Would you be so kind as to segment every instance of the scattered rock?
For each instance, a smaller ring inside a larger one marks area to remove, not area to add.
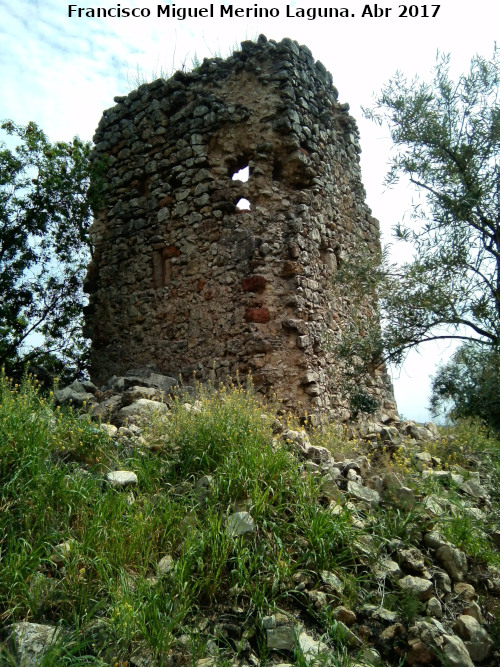
[[[466,494],[474,498],[478,499],[489,498],[488,494],[484,487],[477,481],[473,479],[469,479],[460,486],[460,490]]]
[[[433,575],[433,580],[435,585],[438,590],[444,593],[451,593],[452,588],[451,585],[451,580],[449,576],[446,572],[440,570],[436,570]]]
[[[450,472],[443,470],[424,470],[422,473],[422,479],[436,479],[440,481],[450,480]]]
[[[233,537],[237,537],[246,533],[250,533],[254,532],[255,528],[254,520],[248,512],[242,511],[240,512],[236,512],[229,516],[226,525],[226,532]]]
[[[367,604],[362,607],[362,612],[369,614],[371,618],[378,619],[385,622],[393,623],[397,620],[398,616],[396,612],[389,610],[381,606]]]
[[[388,577],[391,577],[399,579],[404,575],[398,563],[395,561],[388,558],[381,558],[375,565],[374,571],[375,575],[378,579],[384,579]]]
[[[195,404],[199,402],[191,403],[186,402],[181,405],[186,412],[191,413],[201,414],[202,412],[201,405],[200,405]]]
[[[262,621],[262,625],[263,629],[268,629],[277,627],[276,626],[276,618],[273,614],[272,616],[268,616],[263,618]]]
[[[294,450],[305,458],[308,449],[311,445],[309,438],[305,431],[301,431],[287,430],[282,435],[283,441],[291,445]]]
[[[361,653],[359,657],[361,663],[357,663],[352,667],[383,667],[383,662],[381,657],[378,651],[372,647],[366,647]]]
[[[453,625],[453,629],[460,637],[463,641],[471,659],[477,662],[481,662],[488,658],[492,649],[493,641],[486,631],[474,617],[469,615],[460,615]]]
[[[122,426],[118,429],[118,435],[123,438],[130,438],[134,437],[134,432],[129,428]]]
[[[284,626],[276,628],[267,629],[267,645],[269,649],[292,651],[295,647],[296,629],[292,626]]]
[[[477,598],[476,592],[474,588],[471,584],[464,582],[459,582],[454,585],[453,590],[455,594],[459,596],[463,600],[467,602],[471,601]]]
[[[485,512],[480,509],[476,507],[470,507],[466,506],[462,509],[464,513],[477,521],[483,521],[487,516]],[[493,533],[493,538],[495,538],[494,535]]]
[[[329,587],[332,591],[340,595],[344,592],[344,584],[334,573],[324,570],[320,574],[322,580],[325,585]]]
[[[384,630],[380,635],[380,639],[384,642],[391,644],[398,638],[405,636],[405,629],[402,623],[395,623]]]
[[[436,557],[441,563],[453,581],[462,581],[467,571],[467,560],[465,554],[460,550],[449,545],[443,545],[436,550]]]
[[[302,653],[304,660],[308,663],[312,661],[320,654],[327,652],[328,648],[323,642],[315,640],[303,630],[298,637],[298,646]]]
[[[331,461],[333,457],[330,451],[324,447],[315,446],[311,445],[308,435],[303,431],[286,430],[282,436],[284,442],[290,444],[295,452],[304,459],[319,464]]]
[[[379,504],[380,500],[380,496],[378,492],[370,488],[361,485],[353,481],[349,481],[347,485],[348,493],[357,499],[364,501],[370,504],[375,506]]]
[[[427,547],[433,550],[437,550],[442,546],[450,544],[437,532],[433,531],[432,532],[426,533],[423,538],[423,544]]]
[[[337,484],[337,480],[340,475],[340,470],[338,475],[336,475],[330,471],[323,479],[321,485],[320,491],[321,495],[329,500],[337,500],[343,496]]]
[[[146,399],[160,402],[163,398],[163,392],[154,387],[133,386],[122,393],[122,402],[123,406],[127,406],[141,399]]]
[[[337,606],[333,611],[333,615],[334,619],[343,623],[348,627],[352,625],[356,622],[356,614],[351,610],[343,606]]]
[[[174,569],[175,565],[174,559],[170,555],[166,555],[158,562],[157,567],[157,572],[159,576],[166,575]]]
[[[359,648],[363,646],[363,641],[341,621],[337,621],[336,630],[340,639],[345,643],[352,648]]]
[[[412,507],[416,504],[417,500],[415,494],[413,490],[404,486],[398,488],[394,488],[392,492],[396,500],[403,505],[407,507]]]
[[[168,412],[168,409],[166,405],[158,401],[142,398],[129,405],[120,409],[116,416],[116,421],[118,425],[137,424],[147,421],[156,414],[164,414]]]
[[[427,510],[430,515],[434,516],[442,516],[446,511],[446,504],[444,500],[438,496],[431,494],[425,498],[422,504],[423,508]]]
[[[370,488],[376,491],[380,494],[382,494],[385,488],[384,478],[379,475],[373,475],[370,477],[365,479],[365,485]]]
[[[328,605],[328,596],[323,591],[315,590],[310,590],[307,594],[314,607],[317,611],[321,611],[325,609]]]
[[[446,663],[451,667],[475,667],[470,657],[466,647],[461,639],[454,635],[445,634],[443,637],[443,646],[442,650],[445,658],[448,662]]]
[[[306,452],[306,456],[307,460],[314,462],[318,464],[325,463],[332,459],[332,454],[327,448],[318,446],[310,445]]]
[[[426,441],[431,440],[435,437],[433,433],[428,428],[420,426],[412,421],[407,423],[406,434],[418,441]]]
[[[397,489],[404,486],[402,476],[394,471],[390,471],[384,474],[383,480],[384,482],[384,487],[393,492]]]
[[[263,619],[263,626],[266,630],[267,640],[267,645],[269,649],[293,651],[295,647],[297,638],[302,629],[300,625],[295,624],[292,620],[285,616],[280,614],[276,614]]]
[[[358,475],[363,478],[366,478],[370,470],[370,464],[368,459],[365,455],[357,458],[353,461],[346,461],[344,465],[344,473],[346,476],[352,470]]]
[[[117,488],[130,486],[134,486],[138,484],[138,480],[137,476],[134,472],[122,470],[108,472],[105,477],[106,481],[112,486]]]
[[[133,667],[155,667],[155,660],[153,651],[145,647],[135,651],[130,658],[130,665]],[[165,666],[169,665],[168,661]]]
[[[416,464],[417,469],[421,472],[428,468],[432,467],[432,455],[428,452],[424,451],[422,452],[418,452],[414,454],[414,457]]]
[[[438,428],[434,422],[425,422],[424,426],[432,435],[432,437],[436,439],[440,436]]]
[[[19,622],[12,625],[10,631],[10,643],[18,659],[18,663],[24,667],[39,667],[43,660],[43,657],[50,647],[59,640],[62,632],[53,626],[26,622]]]
[[[476,569],[467,582],[467,556],[434,530],[422,535],[413,531],[412,536],[421,547],[409,546],[409,539],[388,540],[372,568],[380,588],[394,589],[395,585],[426,605],[420,605],[414,626],[406,630],[395,611],[375,604],[351,610],[344,606],[330,607],[344,594],[344,584],[337,574],[323,570],[318,584],[317,573],[298,572],[293,575],[294,592],[302,591],[302,598],[309,601],[316,612],[330,611],[343,642],[351,648],[362,648],[364,639],[389,653],[397,645],[402,651],[407,637],[406,664],[418,666],[439,664],[440,656],[452,667],[466,667],[486,661],[492,655],[493,645],[481,609],[475,600],[488,588],[490,593],[500,594],[500,572]],[[274,440],[275,449],[283,447],[283,439],[301,459],[300,470],[304,477],[315,476],[320,485],[318,502],[329,507],[331,513],[349,519],[350,526],[365,529],[376,521],[375,508],[380,502],[414,506],[417,501],[415,494],[396,473],[372,474],[367,456],[335,462],[330,450],[312,445],[306,432],[288,430]],[[104,393],[83,383],[69,386],[64,396],[91,395],[91,414],[112,419],[121,427],[106,422],[97,426],[115,439],[116,446],[128,450],[144,440],[135,420],[149,419],[155,411],[168,412],[161,383],[135,374],[114,379],[109,390]],[[442,516],[460,507],[452,500],[458,489],[470,498],[462,498],[463,512],[479,521],[484,521],[491,506],[477,476],[456,467],[453,472],[432,469],[440,462],[425,451],[414,455],[423,477],[441,480],[452,490],[442,489],[442,495],[428,495],[422,502],[428,515]],[[300,651],[305,662],[312,664],[324,659],[321,654],[328,653],[328,646],[292,618],[278,614],[262,619],[269,650]],[[11,640],[23,665],[38,665],[41,658],[29,658],[30,651],[40,657],[55,637],[55,627],[26,623],[12,626]],[[414,440],[403,442],[409,455],[415,440],[427,439],[433,429],[429,427],[371,424],[365,438],[376,449],[372,436],[378,433],[385,442],[401,446],[403,431]],[[254,631],[224,621],[206,644],[210,656],[197,661],[198,667],[216,666],[220,650],[219,636],[248,641]],[[225,529],[231,537],[256,533],[255,521],[248,512],[240,511],[228,516]],[[354,533],[353,546],[365,568],[371,561],[380,545],[363,531]],[[183,482],[182,492],[203,503],[214,480],[208,475],[196,480],[195,476]],[[69,540],[56,546],[50,559],[58,568],[55,585],[61,584],[65,563],[75,542]],[[138,485],[137,475],[124,469],[106,473],[106,482],[118,488]],[[173,557],[167,554],[156,564],[157,578],[149,577],[150,585],[156,584],[176,566]],[[149,667],[154,661],[151,653],[146,650],[130,655],[130,664],[136,667]],[[366,650],[352,663],[358,666],[384,664],[376,650],[369,655]],[[239,586],[233,586],[231,603],[236,614],[245,613]],[[18,625],[28,637],[30,627],[34,628],[33,647],[20,654],[26,640],[15,630]],[[258,662],[257,656],[253,662],[248,651],[243,660],[228,663],[235,667],[247,667]],[[194,399],[184,407],[196,415],[202,413],[203,405]],[[492,618],[488,604],[484,602],[486,619]],[[431,517],[428,526],[440,523]],[[473,500],[487,511],[473,507]],[[119,388],[120,394],[108,395]]]
[[[124,377],[119,378],[115,378],[114,387],[121,386],[123,391],[135,386],[139,386],[155,388],[160,390],[166,394],[168,394],[173,390],[178,387],[179,383],[175,378],[163,375],[146,367],[147,368],[132,370],[127,372]]]
[[[433,597],[428,600],[426,607],[427,613],[432,617],[440,619],[443,615],[443,611],[441,603],[437,597]]]
[[[111,424],[107,423],[102,423],[99,427],[111,437],[115,437],[116,436],[118,432],[118,428],[115,426]]]
[[[422,601],[426,601],[432,597],[433,586],[432,581],[418,577],[407,575],[398,581],[399,586],[405,591],[413,595]]]
[[[194,486],[194,491],[199,501],[202,502],[208,498],[213,481],[213,477],[210,475],[205,475],[196,482]]]
[[[411,638],[408,643],[408,648],[406,656],[406,664],[411,665],[433,665],[435,658],[435,654],[420,638]]]
[[[400,550],[398,555],[401,566],[408,571],[413,572],[420,573],[425,570],[425,566],[424,557],[422,553],[416,547],[410,547],[412,548]]]
[[[304,572],[298,572],[293,575],[292,579],[296,586],[296,591],[300,591],[304,590],[307,586],[311,586],[315,583],[312,577]]]
[[[61,566],[65,563],[71,552],[75,547],[75,540],[69,540],[59,544],[55,547],[53,552],[50,557],[50,559],[56,566]]]
[[[206,658],[202,658],[196,661],[196,667],[216,667],[217,661],[215,656],[214,656]]]
[[[84,386],[79,381],[74,381],[72,384],[60,390],[55,391],[54,396],[56,403],[61,405],[66,404],[72,405],[76,407],[82,407],[84,404],[89,405],[96,403],[96,400],[93,393],[87,392]]]
[[[90,412],[91,416],[96,419],[108,420],[112,420],[117,411],[119,410],[122,405],[121,395],[114,395],[109,397],[97,404],[92,405]]]
[[[466,605],[462,611],[462,615],[469,615],[476,619],[480,624],[484,623],[484,618],[481,609],[478,604],[474,601],[473,601]]]

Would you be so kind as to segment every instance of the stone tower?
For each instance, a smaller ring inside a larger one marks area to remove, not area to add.
[[[99,384],[130,369],[151,365],[166,375],[219,379],[251,372],[258,391],[276,393],[288,407],[310,411],[328,411],[345,420],[349,415],[349,402],[343,387],[346,361],[335,358],[333,342],[341,336],[349,306],[349,293],[331,292],[331,281],[339,264],[355,253],[369,255],[380,251],[378,224],[367,207],[360,175],[358,131],[346,104],[339,104],[331,76],[306,47],[286,39],[278,43],[261,36],[257,43],[246,42],[229,59],[207,59],[194,73],[178,72],[170,79],[148,83],[126,96],[115,98],[116,106],[105,111],[94,138],[96,156],[108,156],[106,201],[96,216],[92,231],[94,253],[85,284],[90,297],[86,315],[86,332],[92,339],[91,377]],[[378,368],[363,380],[366,390],[385,411],[394,409],[392,389],[386,373]],[[372,317],[377,308],[369,297],[356,317]],[[248,181],[238,173],[248,167]]]

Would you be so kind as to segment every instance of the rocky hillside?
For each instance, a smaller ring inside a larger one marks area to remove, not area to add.
[[[99,390],[90,382],[78,383],[45,397],[29,379],[19,387],[2,377],[0,393],[0,664],[25,666],[92,665],[103,667],[298,665],[364,666],[441,665],[464,667],[500,664],[500,533],[498,524],[500,463],[500,443],[476,425],[459,425],[440,433],[434,425],[409,422],[361,423],[349,429],[333,425],[299,424],[275,405],[259,403],[248,386],[202,389],[179,386],[175,380],[147,371],[116,378]]]

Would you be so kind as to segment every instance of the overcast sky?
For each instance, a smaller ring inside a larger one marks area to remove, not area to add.
[[[370,106],[374,96],[399,68],[411,79],[415,74],[428,79],[438,50],[452,55],[452,65],[455,72],[465,71],[475,53],[489,57],[499,36],[500,0],[442,0],[435,16],[436,4],[407,5],[409,14],[419,12],[417,17],[399,16],[404,10],[401,0],[368,4],[359,0],[299,0],[289,3],[275,0],[223,2],[236,8],[275,9],[280,15],[266,18],[219,17],[221,2],[213,2],[215,18],[187,18],[183,20],[156,16],[158,4],[147,0],[113,2],[88,0],[72,8],[139,8],[150,17],[106,18],[68,16],[69,4],[60,0],[0,0],[0,119],[8,118],[22,125],[33,120],[54,140],[66,140],[78,134],[82,139],[91,139],[104,109],[113,106],[113,96],[129,93],[141,80],[149,80],[191,64],[193,59],[227,54],[243,40],[256,38],[260,33],[278,41],[286,36],[307,45],[332,74],[341,101],[350,103],[352,115],[357,119],[361,134],[363,180],[367,193],[367,202],[381,223],[385,241],[389,243],[391,229],[409,209],[412,193],[406,189],[386,190],[383,185],[390,149],[387,131],[362,118],[361,106]],[[399,408],[403,416],[423,421],[429,418],[427,411],[429,378],[440,358],[447,359],[452,348],[444,344],[440,347],[425,347],[410,356],[402,371],[393,376]],[[296,15],[305,9],[348,8],[350,17],[307,19]],[[210,6],[210,2],[179,0],[174,7],[198,9]],[[383,16],[371,18],[365,7],[383,9]]]

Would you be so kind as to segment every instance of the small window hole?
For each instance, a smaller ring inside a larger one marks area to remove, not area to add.
[[[240,198],[236,204],[236,209],[239,211],[250,211],[251,208],[249,200],[245,198]]]
[[[247,182],[249,179],[249,166],[247,165],[232,175],[232,180],[238,180],[242,182]]]

